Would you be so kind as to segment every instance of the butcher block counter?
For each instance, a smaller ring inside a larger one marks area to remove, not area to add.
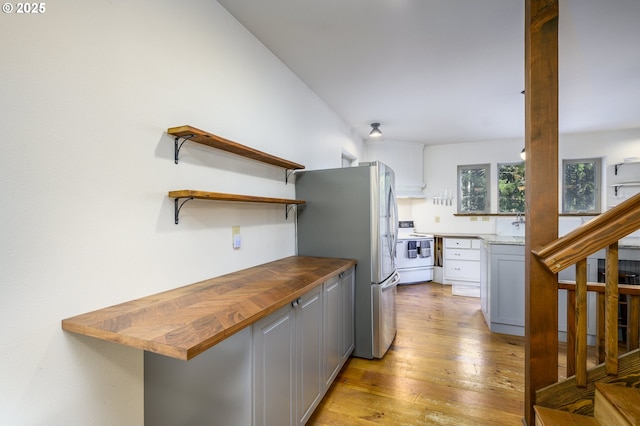
[[[355,265],[356,261],[350,259],[292,256],[225,275],[62,320],[62,329],[69,331],[183,360],[189,360],[230,336],[296,299],[332,277],[337,275]]]

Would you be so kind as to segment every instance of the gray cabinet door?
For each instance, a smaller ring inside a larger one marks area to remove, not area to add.
[[[253,354],[254,374],[253,399],[254,425],[258,426],[289,425],[294,425],[295,378],[295,350],[294,346],[295,328],[294,314],[295,310],[290,304],[257,322],[253,326]]]
[[[322,287],[319,286],[300,298],[296,310],[296,333],[297,363],[297,421],[298,425],[304,425],[321,399],[324,390],[322,349],[323,337],[323,324]]]
[[[335,277],[324,283],[323,288],[324,294],[323,298],[324,304],[324,374],[325,384],[327,389],[333,381],[341,365],[342,358],[341,347],[341,334],[340,330],[341,322],[341,308],[340,304],[341,298],[341,289],[339,277]]]
[[[492,254],[490,259],[491,263],[490,270],[490,314],[492,326],[492,330],[494,330],[494,324],[501,324],[520,327],[524,327],[525,282],[524,272],[525,268],[524,259],[524,255],[504,254]],[[521,332],[523,336],[524,328]]]
[[[353,351],[355,342],[354,336],[355,332],[355,312],[354,307],[355,301],[354,297],[355,293],[355,282],[354,269],[353,267],[341,274],[341,293],[342,298],[341,303],[342,308],[341,325],[342,336],[341,347],[341,352],[344,363]]]
[[[491,317],[490,319],[490,305],[489,268],[489,257],[487,243],[483,242],[481,246],[480,259],[480,289],[481,309],[487,324],[490,328]]]

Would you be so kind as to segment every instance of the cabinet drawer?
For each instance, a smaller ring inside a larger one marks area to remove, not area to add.
[[[471,239],[449,238],[445,238],[445,247],[448,248],[465,248],[470,249],[472,246],[472,241]]]
[[[447,249],[445,252],[445,259],[450,260],[465,260],[480,261],[480,250],[464,249]]]
[[[479,281],[480,275],[480,261],[446,260],[444,268],[444,272],[445,280],[462,280]]]

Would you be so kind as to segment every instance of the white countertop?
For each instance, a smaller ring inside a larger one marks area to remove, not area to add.
[[[490,244],[518,245],[525,245],[525,237],[521,236],[496,235],[492,234],[482,234],[477,236]],[[619,241],[619,248],[624,249],[640,249],[640,238],[634,237],[627,237],[629,238],[624,238]]]
[[[525,237],[521,236],[496,235],[496,234],[484,234],[479,237],[490,244],[494,244],[517,245],[525,245]]]

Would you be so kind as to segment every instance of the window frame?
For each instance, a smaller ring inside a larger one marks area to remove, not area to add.
[[[562,214],[581,214],[602,213],[602,187],[603,157],[594,157],[592,158],[564,159],[562,161],[562,189],[561,193],[562,197],[561,202],[561,210]],[[593,209],[585,210],[579,210],[567,209],[567,190],[566,173],[568,165],[580,164],[581,163],[595,163],[594,183],[594,205]]]
[[[511,210],[509,211],[501,211],[501,197],[500,184],[501,166],[522,166],[523,172],[523,185],[526,185],[526,165],[525,161],[520,161],[516,162],[507,162],[497,163],[496,168],[496,175],[497,173],[496,181],[497,203],[497,208],[496,210],[498,214],[518,213],[523,213],[526,207],[524,195],[525,189],[522,190],[523,196],[522,202],[523,202],[522,210],[518,211]]]
[[[491,166],[490,162],[485,164],[457,165],[457,214],[488,214],[491,210]],[[485,174],[485,184],[484,188],[485,192],[485,204],[483,209],[479,210],[463,210],[463,198],[462,177],[462,173],[466,170],[484,170]]]

